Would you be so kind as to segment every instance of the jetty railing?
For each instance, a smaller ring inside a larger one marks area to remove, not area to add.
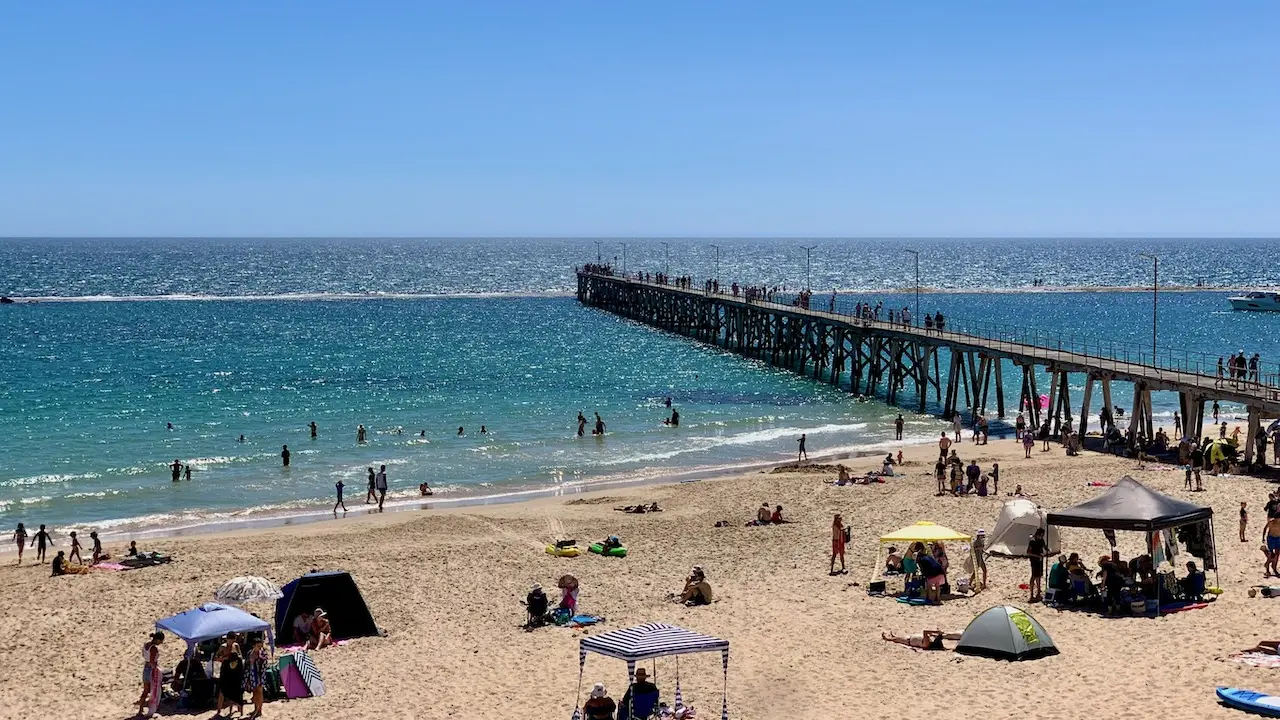
[[[1157,347],[1154,356],[1150,345],[996,322],[944,315],[943,329],[925,327],[923,318],[910,313],[908,324],[896,320],[899,309],[895,309],[895,323],[887,322],[888,308],[882,308],[879,318],[856,314],[859,306],[866,307],[866,302],[853,297],[821,295],[810,295],[807,308],[796,293],[770,293],[767,300],[759,296],[749,298],[741,291],[734,293],[731,286],[719,285],[715,291],[703,283],[685,287],[669,282],[657,282],[632,275],[625,277],[614,273],[594,271],[588,273],[603,277],[781,310],[802,310],[812,314],[883,329],[908,329],[951,341],[977,340],[995,350],[1013,352],[1048,361],[1061,360],[1061,353],[1071,353],[1089,361],[1100,369],[1120,370],[1122,365],[1146,368],[1158,375],[1166,373],[1192,375],[1212,380],[1217,386],[1245,392],[1253,391],[1267,394],[1271,400],[1280,400],[1280,363],[1258,363],[1257,371],[1248,371],[1245,378],[1231,377],[1226,354],[1218,356],[1203,352]],[[1224,360],[1224,376],[1218,376],[1218,357]]]

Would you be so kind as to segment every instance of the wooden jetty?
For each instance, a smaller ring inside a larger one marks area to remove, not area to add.
[[[577,275],[577,298],[581,303],[845,388],[852,393],[885,399],[891,404],[912,403],[921,414],[928,409],[930,392],[944,419],[964,410],[971,423],[993,408],[997,417],[1005,417],[1008,409],[1025,412],[1029,427],[1040,428],[1047,424],[1056,436],[1064,426],[1085,436],[1097,384],[1102,408],[1112,409],[1112,382],[1131,383],[1134,391],[1127,427],[1135,434],[1154,438],[1151,392],[1177,391],[1185,432],[1199,441],[1205,419],[1206,403],[1216,400],[1240,403],[1248,408],[1248,437],[1243,449],[1246,463],[1252,461],[1263,415],[1280,417],[1280,377],[1268,375],[1251,382],[1226,380],[1206,373],[1202,366],[1160,367],[1150,357],[1132,358],[1102,349],[1053,346],[1048,336],[1037,336],[1041,343],[1006,333],[947,328],[942,330],[856,317],[851,313],[823,311],[700,288],[684,287],[580,270]],[[1069,379],[1073,375],[1085,376],[1078,416],[1074,416]],[[1008,378],[1017,378],[1016,405],[1008,406],[1005,385]],[[1046,408],[1039,403],[1042,392],[1049,397]],[[1039,377],[1047,377],[1047,387],[1040,386]]]

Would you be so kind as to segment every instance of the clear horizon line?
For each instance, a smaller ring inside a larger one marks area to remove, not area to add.
[[[998,240],[1159,240],[1172,241],[1213,240],[1280,240],[1280,235],[1143,235],[1139,234],[1093,235],[812,235],[564,235],[342,235],[277,234],[273,235],[22,235],[0,236],[0,242],[15,240],[581,240],[585,241],[604,240],[622,241],[627,240],[752,240],[843,241],[953,241]]]

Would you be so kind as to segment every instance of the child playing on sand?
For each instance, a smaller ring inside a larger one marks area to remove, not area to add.
[[[70,535],[71,543],[71,550],[68,560],[74,558],[77,564],[83,564],[82,556],[80,551],[82,546],[75,531],[71,531]]]

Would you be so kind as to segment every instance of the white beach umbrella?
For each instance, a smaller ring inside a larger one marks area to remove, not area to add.
[[[231,604],[241,604],[253,602],[264,602],[276,600],[283,596],[281,589],[274,583],[264,578],[256,576],[243,576],[231,579],[222,585],[215,593],[215,598],[220,602]]]

